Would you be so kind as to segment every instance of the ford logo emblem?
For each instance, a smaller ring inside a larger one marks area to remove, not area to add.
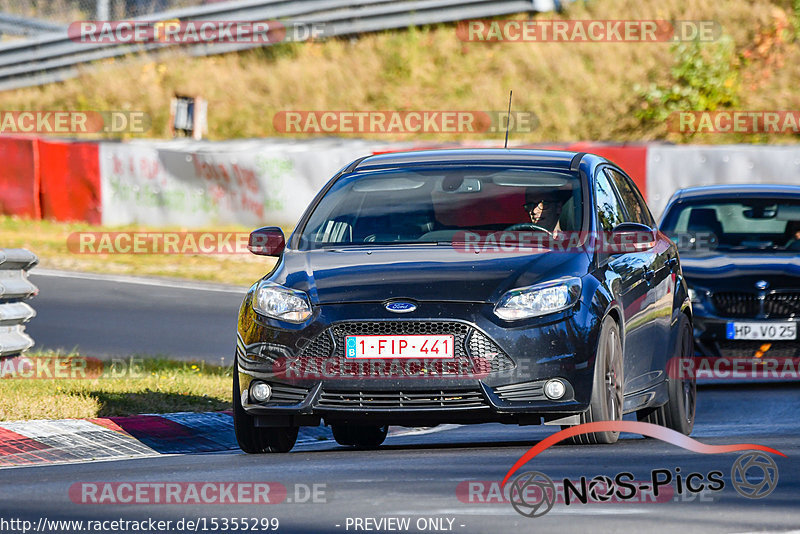
[[[768,288],[770,284],[766,281],[762,280],[755,282],[755,287],[760,290],[764,290]]]
[[[408,313],[412,312],[417,309],[417,305],[413,303],[405,301],[393,301],[385,304],[385,307],[388,311],[396,313]]]

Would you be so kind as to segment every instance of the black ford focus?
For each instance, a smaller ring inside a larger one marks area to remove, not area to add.
[[[254,253],[279,257],[274,270],[251,287],[240,309],[234,389],[234,422],[240,448],[249,453],[289,451],[295,443],[299,426],[328,424],[339,444],[374,448],[385,440],[388,425],[431,426],[443,423],[575,424],[620,419],[627,412],[688,434],[693,426],[696,387],[691,377],[672,376],[667,369],[671,361],[692,356],[691,306],[674,243],[661,234],[633,181],[619,168],[599,156],[568,152],[484,149],[411,152],[377,155],[356,160],[336,174],[316,197],[286,243],[280,229],[268,227],[252,232],[250,248]],[[610,431],[574,438],[584,443],[612,443],[619,437]]]

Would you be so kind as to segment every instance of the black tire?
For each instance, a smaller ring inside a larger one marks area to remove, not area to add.
[[[687,359],[692,359],[694,355],[693,334],[689,320],[686,315],[682,314],[679,320],[679,332],[677,360],[671,360],[669,365],[667,378],[669,399],[667,403],[662,406],[653,409],[641,410],[637,413],[638,420],[666,427],[686,435],[690,435],[694,424],[696,405],[696,378],[693,372],[681,372],[685,368],[680,361]]]
[[[388,426],[364,425],[340,424],[333,424],[332,429],[333,437],[339,445],[352,446],[361,449],[374,449],[379,447],[384,441],[388,432]]]
[[[233,373],[233,420],[236,439],[243,452],[250,454],[275,453],[289,452],[296,443],[299,427],[256,427],[254,417],[246,413],[241,403],[241,396],[239,387],[238,366],[234,362]]]
[[[603,322],[599,339],[595,365],[592,394],[588,410],[580,415],[580,424],[602,421],[622,421],[624,388],[623,355],[619,327],[612,317],[606,317]],[[615,443],[618,439],[620,433],[607,431],[578,435],[568,439],[568,443],[585,445],[594,444],[608,444]],[[570,427],[562,425],[562,429]]]

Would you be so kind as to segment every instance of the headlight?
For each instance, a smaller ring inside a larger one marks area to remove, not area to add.
[[[564,310],[574,305],[580,297],[581,291],[581,279],[574,277],[567,277],[528,287],[512,290],[506,293],[495,307],[495,314],[502,319],[511,321],[544,315]]]
[[[687,293],[690,300],[693,304],[702,304],[705,298],[709,297],[710,293],[709,291],[703,288],[696,288],[688,287]]]
[[[255,311],[265,316],[289,322],[300,323],[309,318],[312,313],[311,306],[307,296],[304,292],[298,291],[270,282],[260,282],[256,290],[252,305]]]

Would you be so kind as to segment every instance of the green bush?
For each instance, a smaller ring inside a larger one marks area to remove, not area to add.
[[[660,86],[654,83],[644,89],[638,85],[635,89],[643,100],[643,105],[636,113],[637,118],[645,122],[663,122],[674,111],[712,111],[718,109],[738,106],[739,64],[733,40],[725,36],[718,41],[713,43],[702,43],[697,41],[675,44],[671,49],[676,61],[670,72],[672,78],[668,86]]]

